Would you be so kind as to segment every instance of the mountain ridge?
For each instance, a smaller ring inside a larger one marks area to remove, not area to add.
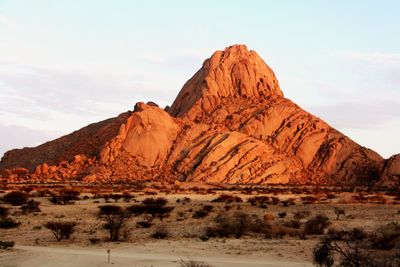
[[[235,45],[214,53],[182,88],[171,107],[162,109],[153,103],[137,103],[133,112],[129,111],[117,117],[90,125],[63,137],[34,148],[8,151],[1,160],[0,165],[5,179],[11,180],[23,175],[26,179],[47,180],[77,179],[88,182],[99,181],[132,180],[193,181],[254,184],[288,183],[293,184],[373,184],[383,179],[390,181],[396,180],[399,161],[396,157],[386,161],[377,153],[359,145],[317,117],[303,110],[297,105],[284,97],[274,72],[254,51],[249,51],[245,45]],[[16,176],[12,168],[20,168]],[[20,167],[29,169],[23,172]]]

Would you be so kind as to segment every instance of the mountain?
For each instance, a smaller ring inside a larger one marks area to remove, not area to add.
[[[200,181],[226,183],[281,184],[373,184],[380,181],[399,179],[399,156],[386,160],[375,152],[359,145],[317,117],[305,111],[284,96],[274,72],[255,51],[249,51],[245,45],[235,45],[213,54],[193,77],[185,83],[171,107],[162,109],[153,103],[137,103],[133,111],[123,113],[117,117],[90,125],[73,133],[34,148],[17,149],[6,152],[0,163],[0,168],[5,179],[56,180],[74,179],[88,182],[125,180]]]

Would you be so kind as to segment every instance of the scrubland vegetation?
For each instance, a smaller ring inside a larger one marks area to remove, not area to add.
[[[160,239],[176,240],[191,239],[195,242],[210,242],[214,240],[286,240],[309,246],[308,260],[319,266],[400,266],[400,226],[397,222],[400,218],[400,192],[392,190],[373,190],[369,188],[289,187],[234,187],[230,188],[208,187],[182,188],[176,185],[171,187],[159,185],[148,187],[142,185],[126,186],[60,186],[56,185],[36,186],[6,185],[0,190],[0,249],[8,249],[14,247],[14,242],[33,245],[70,244],[97,246],[110,242],[153,242]],[[181,261],[179,266],[210,266],[205,263],[192,261]],[[19,234],[19,239],[15,234],[17,230]]]

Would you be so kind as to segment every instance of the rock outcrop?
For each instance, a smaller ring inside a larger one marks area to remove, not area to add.
[[[259,184],[282,183],[307,184],[362,184],[369,185],[379,181],[382,174],[388,179],[399,176],[399,160],[397,156],[386,161],[375,152],[359,145],[318,118],[303,110],[284,96],[274,73],[254,51],[249,51],[244,45],[236,45],[214,53],[211,58],[206,60],[201,68],[183,87],[171,107],[164,110],[152,102],[136,104],[133,112],[126,112],[115,118],[93,124],[71,134],[34,148],[8,151],[0,162],[0,169],[9,169],[23,167],[31,172],[23,174],[24,178],[61,180],[68,179],[78,179],[88,182],[127,179],[175,181],[200,181],[224,183]]]
[[[273,72],[258,55],[255,51],[248,51],[246,46],[242,45],[237,45],[223,51],[218,51],[213,54],[211,58],[206,60],[203,64],[202,68],[186,83],[178,95],[170,110],[171,115],[178,117],[185,115],[189,116],[193,113],[198,112],[199,109],[205,112],[210,112],[219,104],[221,99],[229,97],[240,97],[249,99],[263,97],[284,97],[277,80]]]
[[[381,180],[380,182],[383,184],[398,185],[400,184],[400,154],[396,154],[386,160],[384,169],[383,170]]]
[[[125,151],[144,165],[149,168],[163,163],[168,154],[174,140],[179,132],[180,128],[168,114],[167,112],[153,105],[147,105],[143,103],[137,103],[134,110],[135,112],[127,119],[125,123],[121,125],[118,135],[111,140],[104,146],[100,152],[100,161],[106,164],[115,160],[121,151]]]

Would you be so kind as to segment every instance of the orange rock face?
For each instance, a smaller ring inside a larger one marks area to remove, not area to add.
[[[125,151],[142,163],[145,167],[152,167],[163,163],[170,149],[175,138],[180,130],[180,128],[169,115],[169,114],[157,107],[138,102],[135,107],[136,112],[129,117],[125,123],[121,125],[118,135],[111,140],[104,146],[100,152],[100,162],[105,163],[112,162],[118,156],[121,151]]]
[[[217,52],[204,62],[202,67],[184,86],[170,108],[163,110],[153,103],[137,103],[133,112],[126,112],[115,118],[93,124],[71,134],[34,148],[8,151],[0,162],[0,170],[23,167],[31,171],[31,179],[78,179],[89,182],[100,181],[112,181],[121,179],[160,180],[173,182],[198,181],[225,183],[241,183],[270,184],[276,183],[315,184],[372,184],[379,180],[383,172],[387,178],[398,174],[398,157],[387,162],[376,153],[357,144],[318,118],[308,113],[284,97],[274,73],[254,51],[248,51],[245,45],[236,45]]]
[[[400,154],[396,154],[391,157],[385,162],[385,166],[382,173],[382,178],[380,182],[387,184],[398,185],[400,182]]]
[[[255,51],[248,51],[246,46],[242,45],[237,45],[229,48],[224,51],[218,51],[213,54],[211,58],[205,61],[202,68],[185,84],[171,107],[170,111],[171,115],[176,116],[190,115],[197,112],[200,109],[205,112],[210,112],[219,104],[221,99],[229,97],[238,97],[252,99],[268,96],[275,97],[284,97],[277,80],[273,72],[258,55]]]

